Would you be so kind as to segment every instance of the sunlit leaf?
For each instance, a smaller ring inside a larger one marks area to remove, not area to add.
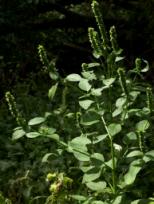
[[[21,126],[21,128],[14,131],[12,137],[13,140],[16,140],[22,137],[26,134],[24,130],[22,128]]]
[[[150,124],[148,120],[143,120],[139,122],[136,124],[136,130],[140,132],[145,132],[145,130],[147,130],[149,128]]]
[[[140,160],[142,159],[138,159],[134,161],[130,164],[128,172],[124,175],[124,182],[125,186],[133,184],[137,176],[137,175],[142,168],[143,164],[144,163]]]
[[[57,83],[51,87],[48,92],[48,96],[50,100],[51,98],[51,101],[54,97],[56,93],[58,85],[58,83]]]
[[[81,80],[83,78],[78,74],[71,74],[67,76],[66,79],[68,81],[77,82]]]
[[[101,172],[100,168],[92,167],[94,168],[92,168],[83,175],[83,179],[82,182],[85,183],[93,181],[99,178],[101,174]]]
[[[79,83],[79,85],[78,85],[81,90],[86,91],[88,92],[91,88],[92,87],[90,83],[89,83],[87,79],[81,79]]]
[[[91,100],[81,100],[83,101],[79,101],[79,105],[84,109],[87,110],[91,105],[92,104],[95,102]]]
[[[95,191],[99,192],[103,192],[106,187],[106,182],[100,181],[98,182],[92,182],[86,183],[87,187],[92,190]]]
[[[149,64],[147,60],[143,60],[143,62],[147,65],[143,68],[142,68],[141,72],[147,72],[149,69]]]
[[[43,163],[48,162],[49,157],[52,156],[58,156],[54,153],[48,153],[44,155],[42,159],[42,161]]]
[[[69,195],[70,197],[76,200],[81,201],[85,201],[87,198],[85,196],[77,195]]]
[[[113,136],[119,133],[121,130],[122,129],[120,124],[114,123],[113,123],[108,126],[108,130],[111,136]]]
[[[43,123],[46,119],[42,117],[36,117],[34,118],[30,120],[29,119],[28,125],[30,126],[37,125]]]
[[[132,152],[128,153],[126,157],[128,158],[133,157],[139,157],[143,156],[143,153],[142,152],[138,150],[133,150],[135,151],[130,151]]]
[[[116,78],[111,78],[107,79],[103,79],[103,81],[104,85],[109,86],[114,83],[114,82]]]
[[[40,136],[41,134],[37,132],[28,132],[30,133],[26,133],[26,137],[31,138],[35,138]]]

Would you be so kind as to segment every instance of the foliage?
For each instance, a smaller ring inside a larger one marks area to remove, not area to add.
[[[41,44],[38,48],[40,58],[52,81],[52,85],[49,90],[48,95],[53,108],[43,115],[33,117],[28,120],[24,118],[24,124],[18,121],[22,118],[15,105],[15,100],[10,93],[6,94],[9,107],[19,126],[14,129],[12,139],[15,140],[26,138],[29,140],[35,138],[35,141],[44,140],[48,142],[51,148],[45,152],[42,161],[49,171],[47,175],[47,182],[49,182],[49,192],[39,197],[29,196],[29,203],[35,202],[35,200],[44,199],[45,204],[64,203],[101,204],[115,204],[154,203],[154,195],[151,186],[153,186],[153,169],[154,153],[152,140],[153,106],[153,95],[151,86],[145,83],[143,79],[144,73],[148,71],[149,67],[147,60],[136,59],[134,66],[131,70],[127,71],[123,62],[124,58],[122,50],[118,47],[116,31],[114,26],[110,28],[109,35],[106,31],[99,5],[97,1],[93,0],[92,5],[92,10],[98,26],[98,31],[91,27],[88,30],[89,40],[93,49],[93,63],[82,63],[82,72],[69,74],[64,78],[59,74],[54,64],[49,62],[44,48]],[[39,179],[38,187],[41,184]],[[48,172],[44,169],[44,173]],[[28,173],[25,176],[27,179]],[[49,168],[48,164],[51,164]]]

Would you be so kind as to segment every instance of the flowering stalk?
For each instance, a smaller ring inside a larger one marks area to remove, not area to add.
[[[153,88],[149,87],[146,89],[147,101],[147,107],[149,110],[151,115],[152,111],[153,101],[152,97],[153,99],[152,89]]]
[[[117,35],[116,31],[115,26],[112,26],[110,29],[110,40],[112,48],[115,53],[117,53],[119,49],[117,41]]]
[[[22,116],[17,107],[14,96],[9,92],[6,92],[5,95],[5,97],[9,107],[9,109],[13,117],[15,118],[18,125],[21,126],[25,125],[25,121],[26,122],[24,118]]]
[[[129,95],[128,90],[126,82],[126,79],[125,72],[123,68],[119,68],[118,71],[120,83],[123,91],[127,98]]]
[[[94,50],[94,53],[95,51],[96,55],[101,56],[102,54],[101,44],[99,39],[98,34],[94,29],[95,28],[88,28],[88,34],[91,45]]]
[[[92,4],[91,4],[94,15],[96,19],[96,21],[98,25],[99,30],[101,35],[101,37],[103,41],[103,46],[104,50],[107,50],[109,46],[108,45],[108,39],[107,34],[103,20],[101,12],[99,7],[100,7],[97,1],[93,0]]]

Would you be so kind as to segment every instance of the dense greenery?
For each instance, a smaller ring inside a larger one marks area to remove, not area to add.
[[[115,26],[110,27],[109,32],[106,31],[100,10],[99,4],[94,0],[92,3],[92,12],[97,23],[97,28],[93,28],[93,22],[88,29],[88,35],[92,50],[89,60],[81,64],[81,72],[73,70],[71,74],[64,76],[55,66],[55,60],[50,61],[45,50],[43,45],[38,45],[38,52],[42,66],[40,70],[37,74],[32,72],[24,83],[19,82],[11,91],[6,92],[5,97],[9,108],[2,102],[0,125],[2,132],[0,136],[1,146],[0,152],[2,156],[0,160],[0,192],[0,203],[5,204],[18,204],[23,203],[28,204],[32,203],[47,204],[79,203],[88,204],[117,204],[154,203],[154,195],[152,187],[154,182],[153,172],[154,168],[153,162],[154,158],[154,142],[152,134],[153,130],[153,91],[150,85],[144,79],[149,69],[149,63],[144,59],[136,58],[134,63],[129,70],[123,52],[117,42],[117,37]],[[40,4],[46,1],[28,1],[24,3],[21,1],[19,5],[24,9],[26,5],[33,7]],[[68,9],[72,12],[76,11],[80,12],[80,6]],[[43,92],[49,88],[48,97]],[[50,4],[55,6],[55,1],[51,1]],[[123,1],[119,1],[116,5],[121,5]],[[12,129],[18,125],[14,130],[11,139]],[[12,4],[5,4],[11,8]],[[50,79],[50,84],[45,82]],[[114,0],[109,6],[114,4]]]

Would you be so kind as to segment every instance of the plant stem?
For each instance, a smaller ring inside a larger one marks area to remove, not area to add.
[[[113,143],[112,137],[108,129],[107,125],[103,116],[101,118],[107,133],[110,140],[111,150],[112,164],[112,179],[113,193],[116,194],[116,179],[115,170],[116,166],[115,161],[115,155]]]

